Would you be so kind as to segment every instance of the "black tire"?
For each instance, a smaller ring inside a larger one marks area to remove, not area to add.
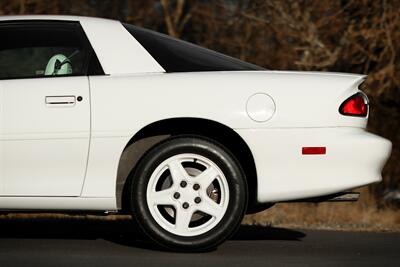
[[[150,238],[163,247],[170,250],[186,252],[207,251],[213,249],[233,235],[239,227],[245,213],[247,204],[247,185],[244,173],[236,159],[226,148],[214,141],[202,137],[194,136],[177,136],[168,139],[156,145],[152,148],[144,155],[131,175],[130,192],[131,205],[133,214],[142,229]],[[146,193],[149,179],[156,168],[165,160],[178,154],[189,153],[200,155],[214,162],[225,175],[229,190],[229,199],[226,211],[219,222],[211,229],[206,232],[196,236],[180,236],[170,232],[160,226],[151,214],[147,204]]]

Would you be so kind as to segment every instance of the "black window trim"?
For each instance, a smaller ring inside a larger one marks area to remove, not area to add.
[[[79,40],[83,45],[83,53],[86,55],[83,64],[83,74],[73,74],[50,76],[25,76],[9,78],[0,78],[0,80],[16,80],[25,79],[58,78],[75,77],[79,77],[100,76],[105,75],[104,70],[101,64],[84,31],[82,26],[79,21],[52,20],[11,20],[7,21],[0,21],[0,28],[26,27],[27,28],[42,28],[47,27],[61,29],[59,28],[64,28],[73,29],[77,34],[80,40]],[[92,57],[95,57],[101,69],[100,73],[89,73],[90,66],[89,65],[92,61]]]

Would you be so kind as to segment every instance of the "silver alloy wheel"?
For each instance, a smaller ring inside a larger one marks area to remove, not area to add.
[[[146,196],[147,200],[147,205],[154,220],[163,228],[169,232],[181,236],[196,236],[205,233],[216,226],[224,216],[228,206],[229,200],[229,190],[228,183],[224,174],[216,164],[207,158],[197,154],[180,154],[169,158],[161,163],[153,172],[148,183]]]

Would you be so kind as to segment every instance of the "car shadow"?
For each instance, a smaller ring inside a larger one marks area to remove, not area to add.
[[[0,239],[4,239],[8,238],[15,239],[64,239],[91,240],[102,239],[114,243],[125,246],[162,251],[163,250],[148,239],[134,220],[124,218],[120,219],[110,220],[102,217],[98,218],[86,218],[70,216],[60,216],[60,218],[27,216],[22,218],[18,217],[8,217],[0,218]],[[237,232],[231,239],[239,241],[264,240],[286,240],[299,241],[306,236],[304,233],[296,230],[266,226],[254,226],[242,225]]]

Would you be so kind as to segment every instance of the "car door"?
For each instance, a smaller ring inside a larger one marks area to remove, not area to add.
[[[0,27],[0,88],[1,92],[0,121],[0,178],[3,189],[0,194],[4,196],[80,196],[85,176],[90,140],[90,98],[87,71],[92,51],[79,24],[74,22],[59,22],[31,21],[29,22],[1,22]]]

